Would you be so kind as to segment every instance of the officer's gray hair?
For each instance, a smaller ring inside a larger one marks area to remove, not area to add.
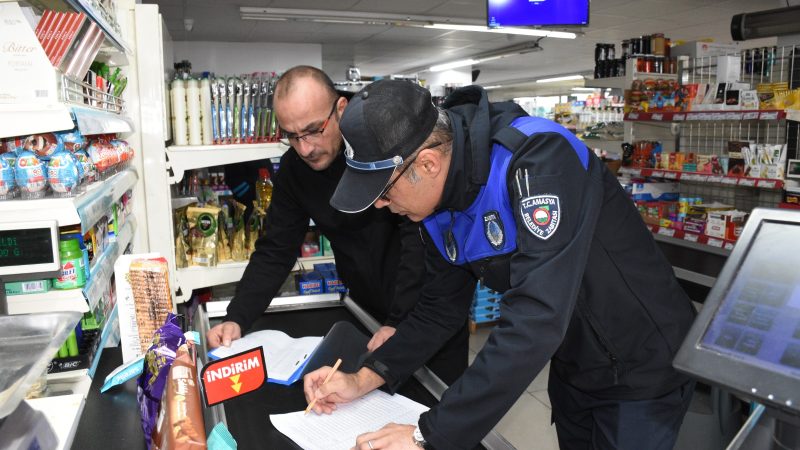
[[[436,123],[432,132],[419,151],[433,144],[438,144],[435,149],[445,155],[449,154],[452,148],[453,135],[451,121],[445,109],[437,107],[438,114]],[[404,176],[414,185],[420,178],[412,165]]]

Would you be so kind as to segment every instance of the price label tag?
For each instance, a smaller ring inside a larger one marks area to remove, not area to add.
[[[738,184],[739,180],[738,178],[730,177],[724,177],[720,180],[722,184],[730,185],[734,185]]]
[[[652,120],[657,121],[662,121],[664,116],[660,113],[655,113],[653,114],[652,115]]]
[[[725,177],[719,176],[708,176],[706,180],[707,182],[716,183],[721,183]]]
[[[744,178],[740,178],[738,184],[741,186],[753,187],[757,184],[755,179]]]
[[[743,114],[742,120],[753,120],[758,119],[759,115],[759,111],[753,111],[744,113]]]
[[[636,120],[639,119],[639,114],[634,112],[628,114],[628,119],[632,120]]]
[[[665,172],[664,174],[664,178],[673,180],[677,180],[679,177],[680,173],[676,172]]]
[[[734,112],[730,112],[725,115],[725,120],[736,121],[738,121],[742,120],[743,113]]]
[[[686,120],[686,114],[674,114],[673,116],[673,120],[676,121],[682,121]]]
[[[760,180],[757,182],[757,186],[761,188],[770,189],[775,189],[777,186],[777,182],[774,180]]]
[[[699,238],[699,237],[697,234],[687,233],[684,236],[684,240],[692,242],[698,242]]]
[[[724,247],[725,249],[729,250],[733,250],[735,243],[731,242],[725,242]]]
[[[713,247],[722,248],[724,241],[714,238],[709,238],[706,244]]]
[[[664,172],[659,170],[660,171],[653,170],[651,176],[654,177],[664,177]]]
[[[660,228],[659,229],[657,234],[670,237],[674,237],[676,231],[675,229],[667,228],[662,228],[664,227]]]
[[[777,120],[778,116],[778,111],[770,111],[768,112],[764,112],[760,113],[760,120]]]

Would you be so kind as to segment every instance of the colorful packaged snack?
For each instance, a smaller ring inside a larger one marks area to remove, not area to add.
[[[204,207],[189,207],[187,210],[187,218],[190,226],[189,239],[191,251],[191,258],[190,265],[197,266],[212,267],[217,265],[217,250],[218,220],[220,209],[212,206]]]
[[[46,160],[57,151],[63,148],[63,144],[59,136],[53,133],[45,133],[28,136],[23,143],[23,149],[34,152],[40,159]]]
[[[178,348],[186,342],[185,338],[180,326],[178,317],[173,314],[169,313],[165,322],[154,334],[152,344],[147,351],[144,358],[144,370],[138,379],[137,399],[140,405],[141,421],[148,450],[152,447],[151,437],[157,422],[161,400],[164,393],[170,367],[174,360]]]
[[[0,199],[8,199],[13,198],[16,185],[14,171],[14,167],[4,158],[0,158]]]
[[[76,189],[80,181],[81,170],[80,165],[72,153],[62,148],[61,150],[53,154],[47,164],[47,180],[51,188],[56,196],[69,196],[74,195],[77,191]]]
[[[75,157],[81,166],[83,175],[82,180],[85,182],[90,183],[96,181],[97,177],[97,171],[95,166],[91,158],[88,154],[85,149],[81,149],[74,152]]]
[[[46,190],[45,166],[33,151],[22,150],[18,152],[15,169],[15,177],[17,186],[20,188],[22,198],[27,199],[32,199],[44,197]]]
[[[85,149],[87,144],[86,139],[80,132],[77,128],[69,131],[63,132],[58,132],[54,134],[61,139],[64,148],[68,151],[73,153],[79,150]]]

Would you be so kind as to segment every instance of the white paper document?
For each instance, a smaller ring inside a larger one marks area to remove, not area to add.
[[[233,341],[230,347],[221,346],[207,353],[211,359],[219,359],[259,347],[263,348],[267,371],[268,381],[280,384],[290,384],[298,379],[307,361],[323,338],[319,336],[314,336],[298,338],[293,338],[280,331],[274,330],[263,330],[245,335],[243,338]]]
[[[314,411],[304,416],[304,411],[282,414],[269,415],[274,427],[305,450],[326,450],[349,449],[355,446],[357,436],[364,433],[378,430],[390,422],[401,424],[416,425],[421,414],[430,408],[398,394],[390,395],[382,391],[376,390],[350,403],[338,405],[332,415],[317,415]]]

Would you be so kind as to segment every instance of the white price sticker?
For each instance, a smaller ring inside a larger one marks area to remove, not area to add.
[[[687,233],[684,236],[684,240],[692,242],[698,242],[699,237],[697,234]]]
[[[739,183],[737,183],[741,186],[753,187],[757,184],[755,179],[741,178],[743,179],[739,179]]]
[[[722,248],[724,241],[717,239],[713,238],[709,238],[706,244],[713,247]]]
[[[674,229],[660,227],[657,234],[670,237],[674,237],[676,230]]]

